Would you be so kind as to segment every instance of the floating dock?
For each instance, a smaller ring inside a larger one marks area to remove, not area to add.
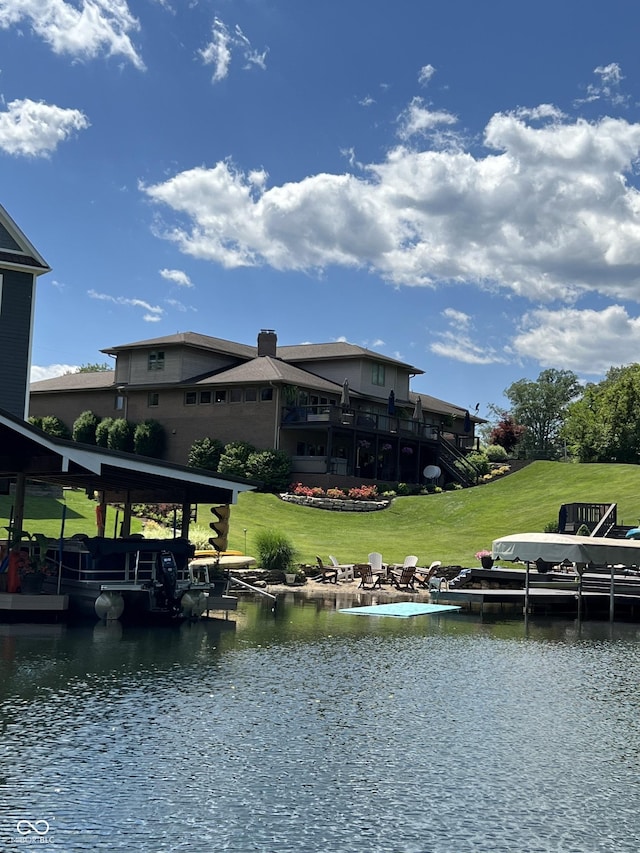
[[[18,593],[10,593],[2,592],[0,596],[0,621],[55,621],[64,618],[68,615],[69,599],[67,595],[44,594],[29,595]]]

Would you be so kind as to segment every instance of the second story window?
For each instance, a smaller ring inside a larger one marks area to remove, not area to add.
[[[194,390],[190,392],[186,392],[184,398],[185,405],[196,405],[197,401],[197,394]]]
[[[372,367],[372,385],[385,386],[385,365],[376,363]]]
[[[165,351],[155,350],[148,353],[148,370],[163,370],[165,361]]]
[[[159,394],[156,392],[150,392],[148,395],[148,407],[157,407],[159,404]]]

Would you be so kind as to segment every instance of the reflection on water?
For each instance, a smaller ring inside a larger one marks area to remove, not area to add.
[[[333,599],[298,599],[289,593],[273,613],[268,601],[246,601],[227,622],[202,622],[171,629],[133,629],[128,627],[0,626],[0,702],[2,726],[0,753],[0,850],[34,850],[85,851],[250,851],[450,853],[461,851],[637,851],[640,828],[636,799],[639,733],[640,626],[590,622],[486,619],[462,614],[399,619],[338,614]]]

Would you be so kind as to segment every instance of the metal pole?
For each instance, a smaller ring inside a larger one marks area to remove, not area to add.
[[[614,573],[614,566],[611,564],[610,592],[609,611],[609,618],[612,623],[614,619],[615,590]]]
[[[63,549],[64,531],[67,507],[66,503],[64,503],[62,509],[62,514],[60,535],[59,544],[59,562],[58,569],[57,590],[57,594],[60,595],[61,585],[61,575],[63,556]]]

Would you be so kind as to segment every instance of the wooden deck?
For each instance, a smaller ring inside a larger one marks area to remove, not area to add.
[[[499,568],[490,570],[472,569],[469,585],[458,588],[444,589],[431,595],[437,603],[466,604],[469,610],[478,609],[483,612],[487,606],[496,605],[520,608],[521,612],[570,615],[586,618],[622,618],[640,621],[640,575],[619,569],[614,572],[613,585],[610,572],[605,570],[584,573],[580,586],[576,576],[569,573],[551,572],[542,574],[535,571],[530,571],[528,596],[525,587],[525,571]]]

